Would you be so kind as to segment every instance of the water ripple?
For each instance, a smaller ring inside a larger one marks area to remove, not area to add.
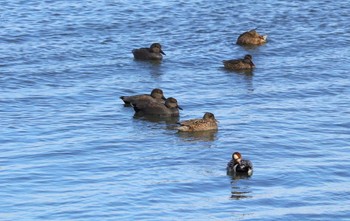
[[[320,2],[272,2],[176,1],[52,1],[1,1],[0,48],[0,136],[1,204],[2,220],[48,220],[283,220],[316,220],[347,219],[349,215],[349,149],[349,82],[349,10],[348,3],[324,0]],[[157,87],[162,89],[167,97],[175,96],[183,110],[179,119],[158,119],[133,117],[134,110],[123,105],[118,96],[148,92]],[[201,117],[205,111],[213,112],[219,121],[219,131],[188,134],[175,131],[177,120]],[[254,163],[254,175],[248,179],[226,176],[225,167],[233,151],[239,151]],[[160,42],[166,54],[162,62],[152,63],[134,60],[131,53],[132,48],[148,47],[153,42]],[[223,70],[222,60],[241,57],[247,53],[252,54],[256,69],[250,74]],[[234,44],[238,35],[253,28],[268,36],[268,43],[260,47],[246,48]]]

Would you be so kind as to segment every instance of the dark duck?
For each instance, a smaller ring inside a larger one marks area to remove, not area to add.
[[[151,94],[143,94],[127,96],[121,96],[120,98],[124,101],[125,105],[131,105],[131,103],[142,103],[155,102],[164,103],[166,99],[164,96],[162,89],[156,88],[151,91]]]
[[[165,55],[165,54],[162,50],[162,48],[160,44],[158,43],[153,43],[149,48],[145,48],[133,49],[132,52],[134,56],[135,59],[142,60],[162,60],[163,58],[162,54]]]
[[[223,61],[224,67],[225,68],[229,70],[237,70],[235,71],[244,70],[251,70],[256,67],[252,61],[252,57],[250,54],[246,54],[243,59],[239,59],[225,60]]]
[[[251,176],[253,172],[253,165],[250,160],[246,160],[242,159],[242,155],[238,152],[234,152],[232,155],[232,159],[228,162],[227,167],[227,173],[233,175],[242,175]]]
[[[146,102],[148,103],[142,102],[138,102],[132,103],[132,105],[135,111],[135,115],[138,116],[149,116],[170,117],[179,117],[179,109],[182,110],[182,109],[178,104],[176,99],[171,97],[166,99],[164,105],[163,103],[155,102]]]

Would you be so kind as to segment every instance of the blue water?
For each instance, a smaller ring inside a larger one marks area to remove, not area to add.
[[[350,6],[347,1],[238,1],[231,3],[224,1],[83,1],[61,0],[1,1],[0,40],[0,220],[223,220],[350,220],[350,76]],[[199,118],[207,111],[214,113],[219,122],[219,129],[216,133],[190,134],[177,134],[173,121],[135,118],[133,109],[124,106],[118,96],[148,93],[155,87],[163,89],[166,97],[175,97],[182,108],[180,120]],[[238,179],[226,175],[225,167],[235,150],[254,163],[254,175],[248,179]],[[154,42],[160,42],[166,55],[161,63],[134,61],[131,49],[145,47]],[[252,54],[256,68],[251,75],[224,70],[221,61],[241,57],[248,53]],[[268,35],[268,43],[258,48],[248,49],[234,44],[240,33],[257,27],[258,32]]]

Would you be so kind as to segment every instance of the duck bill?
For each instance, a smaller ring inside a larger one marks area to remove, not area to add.
[[[177,106],[178,109],[183,110],[180,106]]]
[[[160,53],[164,55],[167,55],[161,50],[160,49]]]

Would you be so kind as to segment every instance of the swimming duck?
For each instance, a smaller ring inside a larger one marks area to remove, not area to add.
[[[133,49],[132,52],[134,56],[135,59],[146,60],[162,60],[163,57],[162,54],[164,55],[166,54],[162,51],[161,46],[159,43],[154,43],[152,44],[151,44],[150,48],[145,48]]]
[[[182,110],[182,109],[178,104],[176,99],[171,97],[166,99],[164,105],[163,103],[155,102],[150,102],[144,103],[146,102],[138,102],[132,103],[132,105],[135,111],[135,115],[140,116],[149,115],[153,116],[168,117],[178,117],[179,115],[179,109]]]
[[[125,105],[130,105],[131,103],[150,102],[155,102],[164,103],[166,99],[163,94],[163,92],[161,89],[157,88],[156,88],[151,91],[151,94],[145,94],[129,96],[121,96],[120,98],[124,101]]]
[[[227,167],[227,173],[229,174],[246,175],[251,176],[253,172],[253,166],[250,160],[243,160],[241,154],[238,152],[234,152],[232,155],[232,159],[228,162]]]
[[[202,119],[193,119],[180,122],[179,121],[180,126],[176,129],[179,131],[186,132],[203,131],[212,130],[217,130],[218,128],[217,121],[215,118],[214,114],[210,113],[211,112],[206,112],[203,117]]]
[[[255,68],[255,66],[253,62],[252,61],[252,56],[248,54],[246,55],[245,55],[243,59],[239,59],[225,60],[223,62],[225,68],[231,70],[247,70]]]
[[[261,35],[256,32],[256,29],[255,29],[245,32],[238,37],[236,44],[241,45],[256,45],[258,46],[263,44],[266,43],[267,39],[267,35]]]

